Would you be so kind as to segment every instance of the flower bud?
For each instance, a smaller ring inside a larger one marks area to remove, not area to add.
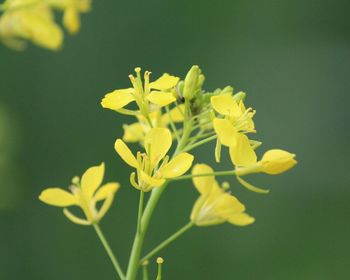
[[[290,153],[286,151],[278,149],[274,149],[266,152],[263,156],[260,162],[262,169],[261,171],[268,174],[273,175],[279,174],[284,172],[292,168],[297,162],[294,158],[295,158],[295,154]]]
[[[241,91],[233,95],[233,99],[238,102],[242,100],[243,101],[245,100],[246,94],[246,93]]]
[[[187,74],[185,79],[184,82],[183,97],[187,100],[192,100],[198,87],[199,79],[199,77],[201,73],[199,66],[195,65],[191,67],[191,68]],[[202,78],[201,79],[204,83],[204,79]]]

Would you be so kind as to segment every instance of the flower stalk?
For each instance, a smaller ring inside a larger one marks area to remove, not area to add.
[[[161,243],[151,251],[147,254],[141,259],[141,263],[148,260],[164,248],[168,245],[174,241],[183,234],[195,225],[194,224],[191,220],[189,223],[188,223],[184,226],[169,237]]]
[[[121,280],[125,280],[125,276],[122,269],[113,252],[99,225],[97,224],[93,224],[94,230],[95,228],[96,233],[100,240],[110,259],[117,274]]]

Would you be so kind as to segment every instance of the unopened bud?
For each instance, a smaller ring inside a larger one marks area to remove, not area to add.
[[[238,102],[240,101],[244,101],[245,97],[246,97],[246,93],[241,91],[233,95],[233,99]]]
[[[201,72],[199,66],[195,65],[191,67],[191,68],[188,72],[184,81],[183,97],[187,100],[189,100],[193,99],[196,89],[197,91],[198,85],[199,76]]]

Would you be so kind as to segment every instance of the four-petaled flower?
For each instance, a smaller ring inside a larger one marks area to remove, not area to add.
[[[101,103],[102,107],[121,112],[123,112],[123,108],[131,102],[135,101],[142,115],[147,116],[150,112],[150,105],[154,104],[160,106],[160,107],[168,105],[176,101],[176,98],[172,89],[177,85],[179,78],[165,73],[154,82],[150,82],[149,79],[151,72],[145,70],[144,77],[144,84],[142,81],[140,71],[141,73],[141,68],[135,67],[136,77],[129,75],[133,88],[118,89],[106,94]]]
[[[225,189],[220,187],[214,176],[207,176],[205,177],[194,177],[193,182],[196,188],[199,192],[200,196],[195,203],[191,215],[191,221],[198,226],[207,226],[214,225],[226,222],[239,226],[243,226],[248,225],[254,222],[254,218],[245,213],[245,206],[235,197],[225,191]],[[197,164],[193,169],[192,174],[195,176],[201,174],[209,174],[213,173],[213,169],[209,166],[205,164]]]
[[[80,181],[78,177],[73,177],[72,184],[70,187],[71,193],[59,188],[50,188],[46,189],[40,194],[39,199],[43,202],[50,205],[64,208],[63,211],[67,218],[73,222],[82,225],[91,225],[95,223],[98,223],[107,212],[112,204],[116,192],[119,188],[119,183],[106,183],[100,187],[103,180],[105,168],[104,163],[99,164],[101,165],[90,167],[82,176]],[[79,206],[84,213],[86,219],[79,218],[70,212],[66,207],[70,206]],[[97,210],[96,203],[100,201],[104,201],[100,209]]]
[[[167,180],[165,179],[174,178],[183,175],[191,166],[194,158],[191,154],[183,152],[177,155],[169,161],[169,156],[166,155],[170,148],[172,143],[172,137],[170,131],[165,128],[152,128],[145,136],[144,141],[145,153],[138,152],[136,158],[132,153],[126,144],[119,138],[115,143],[115,150],[127,164],[136,169],[136,173],[134,171],[130,177],[131,184],[136,188],[146,192],[151,190],[152,188],[161,186]],[[136,174],[137,172],[137,183],[136,180]]]
[[[243,100],[236,101],[233,95],[228,94],[224,94],[211,97],[211,103],[215,111],[225,118],[214,118],[213,123],[214,128],[220,142],[224,145],[229,147],[232,143],[232,139],[235,138],[238,133],[252,133],[256,132],[255,127],[253,120],[253,116],[255,115],[255,111],[251,108],[246,109]]]

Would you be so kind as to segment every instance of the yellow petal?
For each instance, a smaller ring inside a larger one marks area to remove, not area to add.
[[[221,143],[226,146],[231,146],[238,134],[238,133],[234,127],[229,121],[225,119],[215,118],[213,122],[214,129]]]
[[[168,163],[159,170],[160,173],[162,177],[167,178],[172,178],[180,176],[184,174],[192,165],[192,164],[194,157],[193,155],[186,153],[180,153]]]
[[[21,32],[18,28],[17,32],[20,31],[17,35],[30,39],[35,43],[39,45],[53,50],[57,50],[61,47],[63,40],[63,33],[59,26],[48,16],[49,11],[43,10],[41,15],[38,13],[24,12],[20,14],[22,15],[19,19],[18,26],[21,30]],[[27,34],[24,36],[22,35]]]
[[[240,214],[235,214],[231,215],[229,219],[228,220],[229,223],[239,226],[245,226],[254,223],[255,219],[247,214],[245,213],[238,213]]]
[[[145,173],[146,172],[141,171],[141,178],[143,182],[143,185],[141,186],[142,190],[146,192],[151,190],[152,188],[161,186],[162,185],[165,183],[165,179],[164,178],[160,178],[152,177]]]
[[[185,105],[183,104],[181,104],[170,110],[169,113],[164,114],[162,117],[162,122],[166,125],[171,121],[175,123],[180,122],[182,122],[184,119]]]
[[[98,213],[95,218],[96,219],[95,222],[99,222],[104,216],[107,213],[111,206],[113,202],[115,193],[113,192],[109,192],[107,196],[100,209]]]
[[[113,92],[106,94],[104,98],[102,100],[101,104],[103,108],[107,108],[113,110],[118,110],[122,108],[131,102],[135,100],[135,99],[133,95],[134,89],[132,88],[126,88],[128,89],[124,89],[114,90]]]
[[[65,10],[63,17],[63,23],[66,28],[71,34],[75,34],[79,31],[80,27],[80,19],[79,14],[75,7],[74,6],[72,7],[67,7]]]
[[[176,101],[176,99],[173,94],[174,93],[169,92],[153,91],[147,96],[147,99],[151,102],[160,106],[165,106],[175,101]]]
[[[170,74],[165,73],[159,78],[155,81],[149,84],[150,89],[165,90],[175,87],[179,80],[179,78],[174,76],[168,75]]]
[[[201,177],[193,177],[193,181],[194,185],[198,191],[202,194],[206,194],[209,193],[213,186],[215,182],[215,177],[213,176],[205,176]],[[192,175],[206,174],[210,174],[214,172],[214,171],[209,165],[203,164],[196,164],[193,169],[192,171]]]
[[[219,95],[215,96],[211,96],[211,103],[214,109],[214,110],[223,115],[228,116],[236,116],[240,114],[240,109],[237,103],[233,98],[231,95]]]
[[[142,124],[138,123],[134,123],[130,125],[123,125],[124,132],[123,139],[126,142],[136,142],[143,141],[145,135],[144,130]]]
[[[77,4],[76,2],[77,7],[79,11],[85,13],[91,10],[91,0],[80,0],[80,2],[79,0]]]
[[[70,193],[62,189],[58,188],[50,188],[46,189],[40,194],[39,199],[43,202],[50,205],[61,207],[65,207],[78,204],[77,203],[76,198]]]
[[[232,144],[229,149],[231,160],[235,166],[239,166],[243,167],[250,166],[256,163],[257,161],[257,157],[255,153],[255,152],[251,146],[248,138],[246,135],[239,133],[238,132]]]
[[[160,160],[162,160],[171,147],[172,142],[172,138],[171,133],[169,129],[163,128],[153,128],[145,135],[144,145],[148,155],[150,157],[152,170],[157,164],[158,164]]]
[[[239,213],[244,212],[245,208],[245,206],[235,197],[227,193],[222,192],[221,194],[217,194],[215,198],[215,205],[212,210],[213,211],[214,211],[216,215],[221,217],[222,218],[227,219],[233,213]]]
[[[198,226],[207,226],[216,225],[225,222],[225,219],[221,218],[216,215],[211,211],[210,210],[211,206],[205,204],[209,203],[207,201],[207,195],[201,195],[196,201],[192,210],[190,219],[193,222]]]
[[[91,167],[85,171],[86,172],[82,175],[81,182],[81,187],[83,192],[87,197],[88,199],[91,198],[96,190],[101,184],[103,180],[105,170],[105,166],[103,162],[98,166],[95,166]]]
[[[261,163],[263,168],[262,169],[263,172],[269,174],[274,175],[282,173],[290,169],[295,165],[297,164],[297,161],[293,158],[295,158],[295,154],[290,153],[286,151],[278,149],[274,149],[266,152],[263,156],[260,162]]]
[[[117,139],[114,146],[116,151],[119,155],[126,163],[132,167],[136,168],[138,167],[138,163],[135,157],[132,153],[130,149],[128,147],[121,139]]]
[[[73,214],[66,208],[63,211],[64,215],[72,222],[77,224],[86,226],[91,225],[91,222],[84,219],[82,219],[78,217]]]
[[[98,189],[94,197],[95,201],[99,201],[107,198],[111,193],[115,193],[119,189],[120,185],[119,183],[106,183]]]

